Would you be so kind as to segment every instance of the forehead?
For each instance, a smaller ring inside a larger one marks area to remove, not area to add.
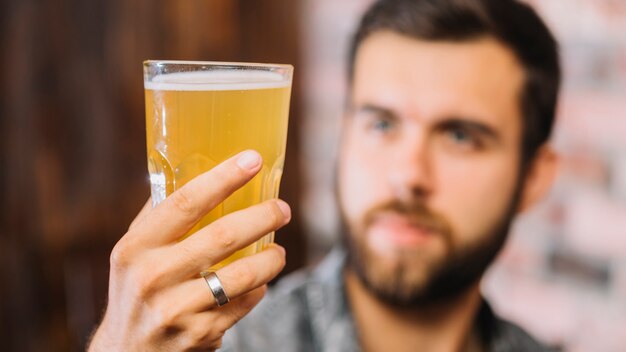
[[[389,109],[400,115],[409,115],[427,119],[448,114],[461,114],[474,116],[494,125],[502,125],[520,121],[520,94],[524,78],[523,69],[511,51],[494,39],[486,38],[463,42],[423,41],[387,31],[381,31],[368,36],[360,45],[355,58],[355,62],[351,101],[352,105],[371,104]]]

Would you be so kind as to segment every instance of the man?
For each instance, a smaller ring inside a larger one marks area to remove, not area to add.
[[[556,170],[556,156],[546,143],[552,127],[560,76],[556,44],[550,32],[532,10],[514,0],[380,0],[365,15],[353,40],[349,63],[350,90],[339,158],[338,194],[345,223],[344,244],[310,273],[302,272],[285,279],[251,314],[239,322],[262,298],[265,285],[284,265],[284,251],[277,245],[218,270],[210,292],[197,272],[220,261],[227,255],[288,222],[291,213],[283,201],[270,201],[222,218],[180,243],[174,241],[205,213],[258,172],[260,165],[259,155],[248,150],[185,185],[155,209],[144,208],[113,251],[108,309],[91,345],[91,350],[180,350],[213,349],[221,346],[223,334],[226,351],[539,351],[544,348],[516,326],[497,319],[480,296],[479,284],[481,277],[502,246],[514,215],[534,204],[549,188]]]

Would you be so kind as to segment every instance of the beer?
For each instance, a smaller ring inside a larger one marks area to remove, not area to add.
[[[198,175],[209,170],[226,159],[246,149],[254,149],[263,156],[262,170],[250,182],[230,196],[204,217],[186,236],[227,214],[278,196],[279,186],[284,162],[291,83],[290,70],[288,77],[274,72],[259,70],[234,70],[225,70],[188,72],[156,75],[145,82],[145,93],[148,161],[153,205],[157,204],[170,194]],[[211,269],[217,269],[241,257],[255,253],[273,241],[273,232],[259,241],[237,252]]]

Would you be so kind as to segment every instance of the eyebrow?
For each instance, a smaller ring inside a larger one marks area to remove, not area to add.
[[[395,119],[398,118],[397,114],[391,110],[386,108],[381,107],[369,104],[365,104],[356,108],[354,107],[350,107],[350,111],[352,116],[359,115],[357,114],[363,113],[372,114],[387,118]]]
[[[473,133],[480,135],[497,143],[501,143],[501,134],[495,129],[487,124],[482,122],[478,119],[473,117],[464,117],[451,115],[437,121],[434,124],[435,128],[440,130],[452,128],[461,128]],[[351,115],[356,116],[362,113],[371,114],[390,119],[399,119],[398,115],[392,110],[382,107],[370,104],[365,104],[358,107],[350,107]]]

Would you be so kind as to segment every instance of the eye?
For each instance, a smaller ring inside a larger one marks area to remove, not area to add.
[[[448,131],[448,133],[451,139],[456,142],[461,143],[466,143],[470,141],[471,140],[471,136],[465,131],[461,129],[455,129]]]
[[[392,117],[382,116],[376,115],[369,118],[366,124],[366,128],[368,131],[377,135],[389,136],[393,134],[397,129],[398,122]]]
[[[480,149],[483,145],[480,139],[476,137],[473,133],[463,128],[457,127],[452,127],[444,131],[445,135],[449,142],[458,147],[470,149]]]
[[[386,119],[375,119],[371,124],[371,128],[377,131],[381,132],[385,132],[389,131],[392,127],[392,123],[390,120]]]
[[[396,133],[400,128],[400,122],[397,116],[391,110],[384,108],[367,104],[362,105],[353,110],[355,122],[362,132],[376,138],[382,137],[387,138]]]

